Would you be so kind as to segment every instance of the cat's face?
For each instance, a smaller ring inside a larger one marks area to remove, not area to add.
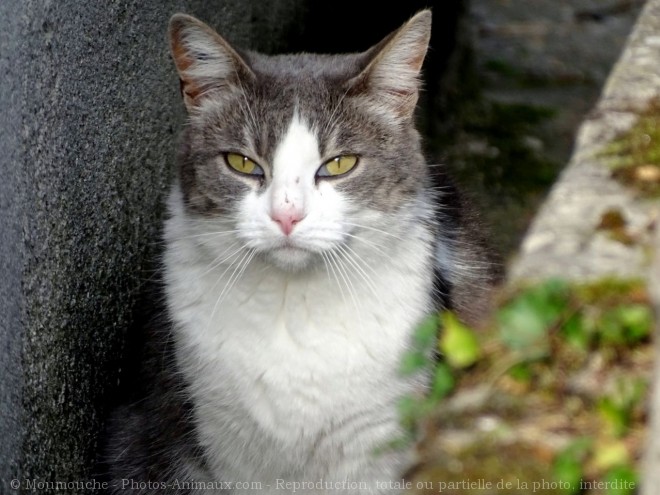
[[[417,78],[428,43],[431,13],[424,11],[384,41],[364,54],[336,56],[301,55],[269,57],[249,52],[241,56],[207,26],[188,16],[176,15],[171,22],[172,52],[181,78],[183,95],[189,114],[181,160],[180,180],[187,213],[205,230],[226,233],[216,237],[218,251],[230,245],[258,254],[282,269],[302,269],[318,261],[331,262],[334,252],[349,256],[353,245],[366,245],[380,231],[401,230],[428,175],[412,120],[418,89]]]

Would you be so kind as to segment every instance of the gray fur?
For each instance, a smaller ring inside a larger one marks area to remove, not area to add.
[[[304,54],[268,57],[257,53],[235,51],[219,37],[205,29],[224,53],[198,53],[200,63],[214,57],[229,65],[215,83],[209,78],[197,85],[179,66],[184,96],[191,117],[184,132],[179,162],[179,180],[188,214],[201,219],[221,217],[234,211],[237,202],[252,185],[223,163],[222,154],[231,151],[247,155],[257,161],[266,171],[260,188],[265,188],[270,178],[269,164],[295,110],[317,132],[322,155],[348,153],[371,157],[370,163],[378,166],[358,166],[345,176],[335,178],[335,186],[346,194],[353,204],[391,214],[416,202],[434,203],[437,217],[422,219],[435,234],[438,256],[435,275],[441,279],[436,300],[438,307],[455,305],[466,313],[482,305],[492,281],[492,270],[484,260],[483,249],[474,244],[461,219],[451,208],[457,206],[452,190],[439,183],[423,157],[420,137],[413,124],[413,111],[417,96],[416,82],[406,81],[414,86],[389,87],[374,74],[390,41],[399,34],[395,33],[366,53],[336,56]],[[206,476],[204,456],[194,439],[185,384],[180,374],[171,345],[169,324],[167,318],[158,323],[150,345],[150,357],[145,360],[146,399],[119,411],[112,423],[107,460],[116,493],[187,493],[191,490],[160,489],[122,484],[121,478],[145,482],[149,480],[204,480]],[[173,32],[178,33],[192,25],[199,27],[200,22],[178,15],[173,22]],[[413,29],[428,30],[429,14]]]

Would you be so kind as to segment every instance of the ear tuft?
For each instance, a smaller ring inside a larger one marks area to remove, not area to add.
[[[196,107],[203,98],[215,90],[229,89],[239,83],[241,79],[253,77],[253,74],[245,62],[231,46],[211,28],[202,22],[191,16],[183,14],[176,14],[170,19],[169,30],[170,48],[181,82],[181,89],[185,104],[189,111]]]
[[[366,68],[355,78],[349,83],[361,91],[365,90],[378,101],[386,109],[395,113],[398,117],[407,118],[412,117],[418,97],[419,87],[419,75],[429,44],[431,33],[432,15],[430,10],[424,10],[417,14],[405,24],[367,52],[367,57],[371,58]]]

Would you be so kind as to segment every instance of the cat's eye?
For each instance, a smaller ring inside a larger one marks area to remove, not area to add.
[[[330,160],[322,165],[317,172],[317,177],[330,177],[339,176],[347,173],[353,169],[358,163],[358,157],[355,155],[340,155]]]
[[[259,177],[264,175],[263,169],[251,159],[243,155],[236,153],[226,153],[225,158],[228,165],[233,169],[241,173],[248,175],[257,176]]]

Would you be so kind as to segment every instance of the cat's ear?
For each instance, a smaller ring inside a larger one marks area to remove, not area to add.
[[[170,19],[169,34],[171,52],[180,78],[182,95],[188,111],[194,109],[204,97],[218,90],[230,90],[237,87],[240,82],[254,78],[254,74],[238,53],[220,36],[210,27],[193,17],[183,14],[176,14]]]
[[[420,83],[419,75],[429,44],[431,33],[432,15],[430,10],[424,10],[417,14],[399,29],[392,33],[378,44],[365,53],[367,64],[360,74],[349,81],[351,95],[368,94],[383,109],[401,118],[408,118],[412,116],[417,102]]]

